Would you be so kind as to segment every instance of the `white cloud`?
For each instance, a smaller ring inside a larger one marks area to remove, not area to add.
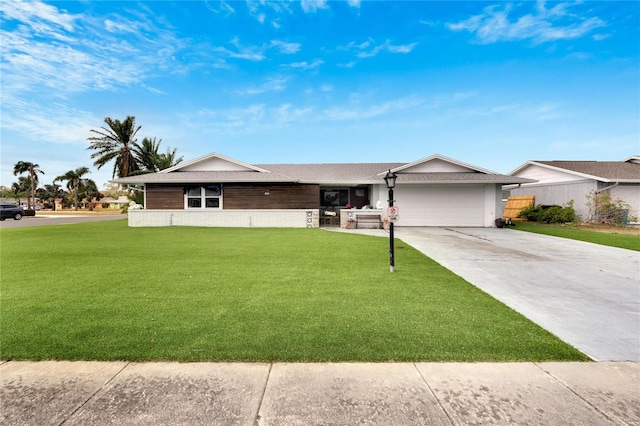
[[[598,17],[581,17],[568,11],[570,4],[566,3],[560,3],[550,9],[545,8],[545,2],[538,2],[534,13],[524,15],[518,18],[511,18],[514,6],[508,3],[501,8],[498,4],[486,7],[483,13],[459,22],[446,24],[447,28],[453,31],[467,31],[475,34],[478,42],[485,44],[494,43],[500,41],[531,40],[535,43],[541,43],[559,40],[580,38],[598,28],[605,27],[606,23]]]
[[[3,96],[3,127],[8,130],[24,135],[29,140],[41,140],[56,144],[63,144],[84,143],[88,135],[88,129],[95,127],[95,123],[102,121],[89,112],[70,107],[63,103],[37,104],[10,97]],[[4,107],[5,103],[10,105],[9,109]]]
[[[593,40],[598,41],[600,41],[608,38],[611,37],[611,34],[596,34],[593,36]]]
[[[356,8],[360,8],[361,4],[361,1],[359,0],[348,0],[347,2],[349,6]]]
[[[421,25],[425,25],[429,27],[434,27],[438,26],[438,22],[432,20],[428,20],[420,19],[419,22]]]
[[[155,94],[159,94],[163,95],[167,93],[165,92],[152,86],[148,86],[147,84],[142,84],[141,86],[150,92]]]
[[[368,119],[380,116],[391,114],[411,108],[415,108],[423,103],[421,100],[414,97],[406,97],[398,99],[370,105],[362,107],[359,103],[347,106],[332,107],[324,110],[324,114],[326,118],[332,121]]]
[[[215,1],[205,0],[205,4],[207,9],[215,13],[224,13],[227,15],[232,14],[236,12],[234,8],[227,2],[223,0],[219,0]]]
[[[231,135],[236,134],[247,134],[286,127],[297,122],[307,122],[314,109],[308,106],[302,107],[287,103],[271,106],[262,103],[250,105],[245,108],[233,108],[225,110],[218,110],[204,109],[188,116],[181,117],[182,124],[208,134],[214,133]]]
[[[518,112],[526,119],[537,121],[546,121],[558,119],[564,117],[564,112],[561,110],[559,105],[554,103],[542,103],[544,104],[536,105],[525,106]]]
[[[117,86],[141,83],[158,69],[165,71],[176,68],[174,56],[184,45],[182,41],[153,21],[153,17],[146,15],[134,16],[112,15],[105,19],[95,19],[90,16],[69,14],[50,5],[33,2],[2,2],[3,12],[10,10],[5,15],[0,35],[3,41],[3,60],[1,64],[3,76],[3,92],[15,94],[22,91],[41,92],[44,86],[51,95],[62,97],[69,93],[110,89]],[[40,36],[39,32],[30,31],[36,25],[46,36],[65,41],[61,43]],[[47,17],[46,26],[42,18]]]
[[[385,46],[386,50],[387,50],[392,53],[410,53],[413,49],[418,43],[415,42],[407,45],[392,45],[387,42]]]
[[[278,20],[281,14],[291,14],[292,12],[288,2],[282,1],[252,0],[246,0],[246,4],[250,14],[258,20],[262,25],[266,22],[270,23],[272,27],[278,29],[280,26]]]
[[[287,54],[295,54],[301,49],[301,45],[298,43],[294,43],[277,40],[271,40],[269,44],[258,46],[246,46],[242,45],[237,37],[236,37],[229,42],[235,47],[232,49],[221,46],[212,49],[216,52],[222,53],[226,56],[233,58],[243,59],[256,62],[266,59],[266,55],[265,52],[270,48],[277,49],[280,53]]]
[[[320,59],[315,59],[314,61],[310,63],[306,61],[292,63],[288,65],[289,67],[307,70],[309,70],[317,68],[325,62]]]
[[[255,104],[257,105],[252,105],[246,108],[236,109],[230,110],[223,112],[222,117],[224,121],[222,122],[225,127],[240,128],[250,127],[258,123],[262,122],[266,114],[266,108],[264,104]]]
[[[369,39],[361,43],[357,43],[353,41],[343,46],[339,46],[337,50],[353,51],[357,52],[356,56],[360,58],[366,58],[373,57],[384,51],[391,53],[400,53],[404,54],[409,53],[417,46],[418,42],[402,45],[393,45],[390,40],[386,40],[384,43],[376,45],[374,39]]]
[[[266,49],[262,46],[243,46],[239,41],[238,37],[234,37],[230,42],[236,49],[235,51],[221,46],[214,49],[214,51],[222,53],[230,57],[234,58],[243,59],[251,61],[261,61],[265,59],[264,50]]]
[[[256,62],[264,60],[265,56],[261,50],[254,48],[248,48],[242,49],[236,52],[223,47],[218,47],[213,50],[222,53],[230,57],[239,59],[243,59]]]
[[[146,10],[143,14],[129,11],[97,18],[88,14],[71,14],[52,5],[38,2],[0,2],[3,14],[0,35],[3,51],[0,66],[2,74],[2,111],[0,125],[27,141],[45,141],[42,143],[85,144],[88,130],[102,121],[81,108],[70,106],[71,99],[80,94],[92,93],[92,97],[98,99],[102,91],[128,90],[132,87],[139,87],[159,96],[163,95],[162,89],[147,84],[156,75],[182,72],[186,68],[176,57],[182,56],[186,43],[175,35],[161,20]]]
[[[284,90],[286,87],[287,78],[270,78],[264,83],[257,87],[253,87],[245,90],[240,90],[235,93],[242,95],[252,95],[261,94],[267,92],[276,92]]]
[[[62,27],[66,31],[72,31],[74,28],[74,22],[79,17],[60,10],[54,6],[37,1],[31,1],[13,0],[0,3],[0,10],[4,15],[4,20],[15,20],[24,23],[39,33],[48,33],[56,26]]]
[[[328,7],[326,0],[301,0],[300,4],[302,8],[305,13],[313,13],[317,12],[318,9],[327,9]]]
[[[299,121],[308,114],[312,112],[312,108],[293,108],[292,105],[287,103],[280,106],[275,109],[275,118],[278,123],[282,125],[290,123]]]
[[[279,49],[281,53],[288,54],[294,54],[301,50],[301,45],[298,43],[294,43],[286,42],[278,40],[271,40],[271,46]]]

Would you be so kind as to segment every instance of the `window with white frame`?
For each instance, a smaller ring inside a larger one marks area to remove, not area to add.
[[[185,209],[191,209],[203,208],[210,209],[220,209],[222,205],[222,186],[219,184],[208,184],[206,185],[185,187],[184,194],[185,192]]]

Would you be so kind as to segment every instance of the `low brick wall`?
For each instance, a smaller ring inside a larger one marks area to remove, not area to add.
[[[130,227],[194,226],[215,227],[273,227],[310,228],[319,226],[319,210],[314,210],[129,210],[128,215],[128,223]]]

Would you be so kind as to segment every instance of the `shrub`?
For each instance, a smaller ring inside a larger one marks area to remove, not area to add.
[[[550,223],[558,223],[558,218],[562,210],[562,207],[558,205],[553,205],[551,206],[547,206],[542,212],[539,217],[539,222]]]
[[[144,192],[140,191],[133,191],[133,193],[127,197],[131,200],[136,202],[136,204],[143,205],[144,205]]]
[[[533,206],[533,205],[522,209],[519,213],[517,217],[522,218],[528,220],[526,221],[538,222],[541,214],[543,213],[542,205]]]
[[[557,223],[569,223],[573,222],[577,220],[576,213],[574,207],[574,200],[570,200],[569,202],[564,205],[558,213],[557,218],[556,216]]]
[[[630,205],[619,198],[613,200],[607,192],[597,193],[591,191],[586,197],[587,199],[586,205],[589,210],[590,216],[587,221],[609,225],[625,225],[630,221],[634,221],[638,219],[629,215]]]
[[[563,206],[555,205],[539,205],[527,207],[521,210],[517,217],[526,219],[528,221],[550,223],[569,223],[575,221],[576,217],[575,210],[573,206],[574,202],[573,199]]]

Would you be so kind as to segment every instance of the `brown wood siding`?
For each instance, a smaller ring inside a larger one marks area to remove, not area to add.
[[[223,209],[318,209],[320,202],[320,194],[319,185],[309,184],[276,184],[272,185],[260,184],[223,184]],[[270,195],[264,195],[267,191]]]
[[[184,196],[183,191],[184,185],[172,185],[146,184],[146,202],[145,209],[184,209]]]
[[[255,184],[223,184],[223,209],[319,209],[320,200],[319,185],[309,184],[279,184],[275,185]],[[185,184],[175,185],[153,184],[146,184],[146,209],[184,209],[184,196],[183,189]],[[269,195],[264,194],[269,191]]]

